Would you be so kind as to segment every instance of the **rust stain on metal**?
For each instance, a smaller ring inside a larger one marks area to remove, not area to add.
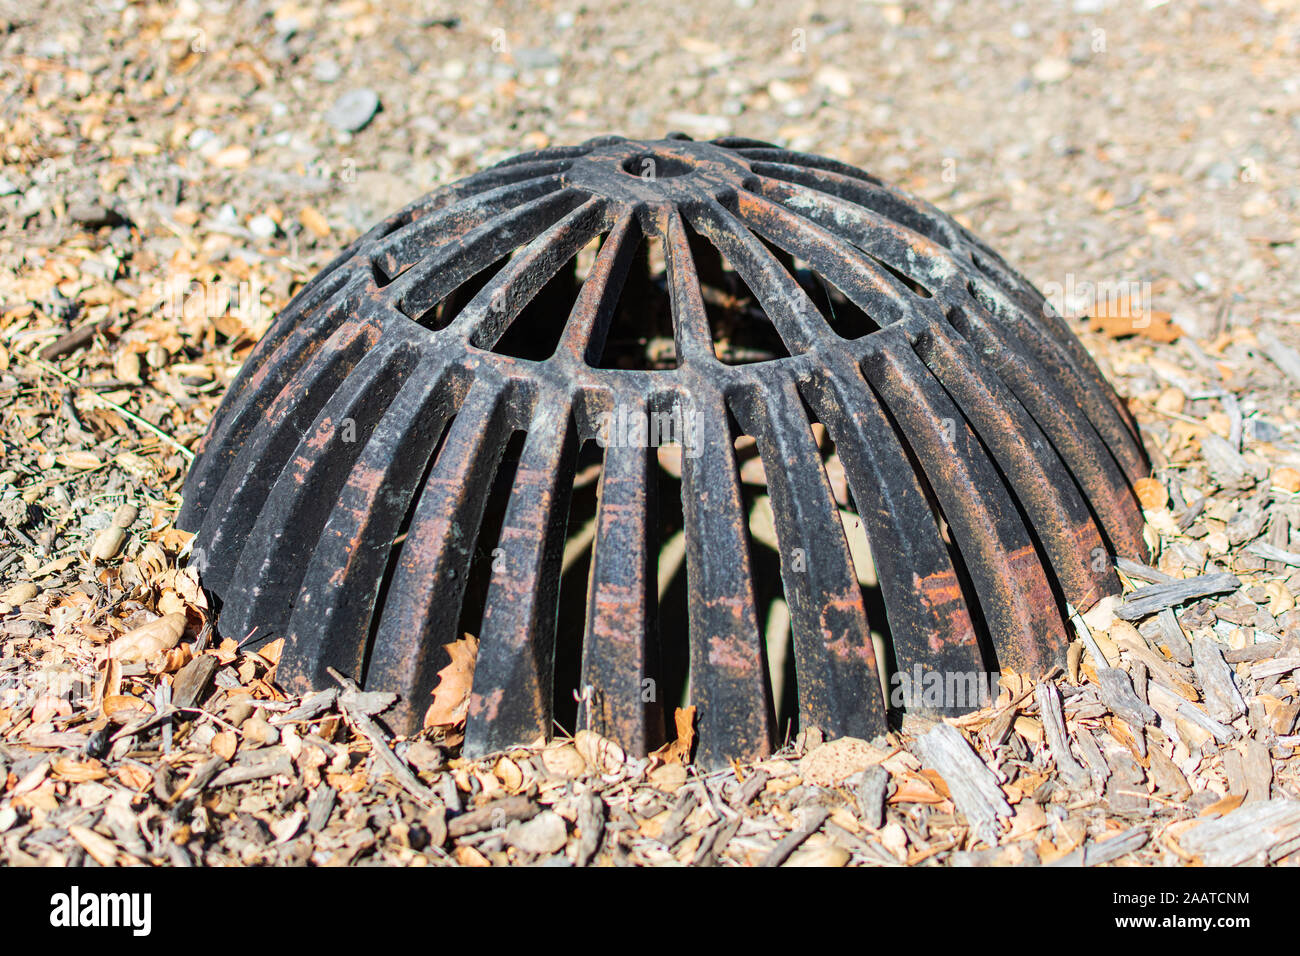
[[[760,466],[772,501],[783,592],[789,606],[801,721],[867,737],[887,727],[869,626],[886,631],[899,670],[1046,669],[1070,640],[1056,595],[1084,609],[1119,589],[1112,556],[1144,557],[1143,520],[1130,483],[1148,467],[1133,421],[1076,339],[1031,286],[944,213],[838,161],[742,139],[637,141],[611,137],[522,155],[443,188],[385,219],[330,264],[280,314],[245,364],[200,444],[177,523],[195,531],[203,583],[223,602],[217,628],[286,639],[279,679],[299,693],[321,682],[329,665],[402,698],[386,717],[399,732],[417,731],[443,652],[468,609],[483,620],[466,736],[467,754],[499,749],[551,733],[554,698],[578,694],[580,722],[642,753],[664,739],[666,702],[645,691],[663,678],[661,659],[680,639],[664,631],[656,601],[660,467],[681,477],[691,697],[697,708],[698,759],[707,765],[769,753],[777,737],[747,507]],[[561,568],[579,447],[600,436],[599,417],[621,410],[645,414],[688,408],[701,417],[700,456],[610,445],[604,453],[583,621],[573,634],[557,629]],[[717,330],[718,276],[729,269],[749,309],[727,334],[741,338],[761,326],[783,349],[732,363]],[[840,516],[847,494],[865,531],[887,619],[870,621]],[[604,361],[614,336],[662,334],[671,328],[672,361],[638,368]],[[556,687],[556,646],[581,639],[580,686]],[[816,417],[836,444],[843,475],[833,491],[810,427]],[[523,435],[501,515],[486,516],[512,436]],[[753,439],[743,487],[730,417]],[[466,584],[486,560],[496,565],[476,592]],[[585,277],[574,271],[580,249],[595,244]],[[657,331],[627,327],[659,308]],[[663,272],[652,272],[651,246],[662,250]],[[355,440],[341,440],[340,424],[355,423]]]

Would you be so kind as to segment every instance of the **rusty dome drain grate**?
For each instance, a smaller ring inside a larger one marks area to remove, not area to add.
[[[193,530],[203,584],[222,602],[217,626],[226,637],[286,640],[278,676],[293,691],[328,685],[327,666],[402,697],[385,719],[400,733],[418,730],[450,643],[469,630],[480,640],[465,740],[473,754],[547,737],[560,714],[642,753],[666,738],[665,715],[686,698],[697,707],[697,758],[707,764],[765,754],[792,720],[834,735],[872,736],[888,726],[881,674],[1039,672],[1064,659],[1066,601],[1081,609],[1120,589],[1109,555],[1144,557],[1141,514],[1130,487],[1148,468],[1133,420],[1082,347],[1034,288],[950,218],[846,164],[746,140],[637,142],[610,138],[522,155],[433,193],[380,223],[313,279],[280,314],[239,374],[211,424],[184,490],[180,526]]]

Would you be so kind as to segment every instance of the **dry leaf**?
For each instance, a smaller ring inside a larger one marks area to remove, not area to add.
[[[114,695],[105,697],[103,704],[103,711],[105,716],[117,723],[124,723],[149,713],[153,710],[144,700],[128,695]]]
[[[592,731],[586,729],[578,731],[574,739],[574,745],[589,766],[600,772],[615,772],[625,763],[626,755],[622,748],[616,743]]]
[[[426,713],[424,724],[425,728],[455,726],[465,722],[477,655],[478,641],[474,636],[466,634],[464,638],[446,645],[452,662],[439,671],[439,681],[433,690],[433,702]]]
[[[1143,477],[1134,482],[1134,490],[1143,508],[1147,510],[1153,510],[1165,507],[1168,502],[1168,493],[1163,483],[1153,477]]]
[[[135,790],[142,790],[151,785],[154,778],[145,767],[135,764],[127,764],[116,769],[116,776],[123,785]]]
[[[523,787],[524,775],[518,764],[508,758],[501,758],[494,767],[494,773],[504,787],[511,793],[517,793]]]
[[[1245,798],[1245,794],[1228,795],[1204,808],[1200,813],[1200,817],[1215,817],[1224,816],[1231,812],[1241,805]]]
[[[330,233],[330,226],[325,216],[312,206],[308,205],[303,207],[299,215],[300,223],[319,238],[326,238]]]
[[[123,661],[146,661],[177,646],[186,626],[186,616],[180,613],[172,613],[159,618],[135,629],[113,642],[109,649],[109,657]]]
[[[894,804],[912,803],[935,804],[944,802],[945,798],[936,791],[927,778],[912,774],[908,774],[899,781],[896,792],[889,798],[889,803]]]
[[[1155,342],[1170,343],[1176,340],[1183,334],[1183,330],[1173,322],[1171,313],[1153,310],[1134,303],[1128,296],[1115,301],[1099,303],[1098,315],[1089,316],[1089,327],[1093,331],[1114,339],[1138,335]]]
[[[102,779],[107,776],[107,771],[100,761],[92,758],[84,761],[78,761],[69,757],[59,757],[52,760],[51,769],[57,778],[77,783]]]
[[[227,761],[233,760],[238,744],[237,735],[231,731],[222,731],[214,735],[210,746],[214,753]]]
[[[697,708],[693,705],[685,708],[676,708],[674,716],[677,737],[654,752],[652,756],[659,758],[664,764],[685,764],[690,762],[694,738],[694,720]]]

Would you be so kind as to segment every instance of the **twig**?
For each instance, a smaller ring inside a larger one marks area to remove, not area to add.
[[[38,358],[22,353],[16,353],[19,359],[35,366],[83,392],[94,401],[119,413],[138,426],[146,430],[175,449],[190,461],[194,459],[194,453],[180,442],[140,416],[121,405],[112,401],[92,390],[88,386]]]
[[[824,807],[819,806],[808,809],[804,826],[786,836],[779,842],[762,862],[762,867],[777,867],[786,861],[794,851],[825,823],[831,812]]]
[[[349,707],[346,693],[340,697],[339,704],[344,713],[369,741],[376,756],[406,790],[420,802],[429,807],[440,806],[440,801],[427,787],[423,785],[403,760],[396,755],[388,745],[386,736],[382,729],[370,716]],[[329,673],[345,690],[360,694],[360,687],[353,681],[332,668],[328,668]]]

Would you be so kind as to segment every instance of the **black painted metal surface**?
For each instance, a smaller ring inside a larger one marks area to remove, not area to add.
[[[784,595],[790,609],[800,722],[833,735],[874,736],[887,722],[869,626],[887,627],[897,671],[979,672],[996,666],[1038,673],[1064,657],[1064,600],[1084,609],[1120,588],[1107,554],[1143,557],[1142,518],[1129,484],[1148,470],[1132,419],[1080,344],[1028,283],[946,215],[845,164],[745,140],[633,142],[613,137],[520,156],[429,195],[369,231],[297,295],[257,346],[214,417],[186,485],[179,525],[195,531],[202,581],[222,602],[218,625],[223,636],[287,639],[278,676],[294,692],[329,684],[327,665],[402,697],[386,718],[400,732],[418,729],[448,642],[457,639],[473,563],[491,553],[465,747],[476,754],[550,735],[560,567],[580,445],[593,437],[604,445],[581,645],[582,721],[639,753],[664,740],[665,704],[653,694],[667,640],[656,624],[657,449],[611,433],[615,423],[679,414],[699,431],[679,457],[687,587],[689,663],[701,761],[766,754],[776,731],[735,442],[738,431],[755,438],[772,504]],[[811,421],[826,426],[869,540],[888,620],[871,623]],[[512,471],[503,513],[484,529],[488,498],[508,458]],[[584,277],[573,264],[600,242]],[[718,288],[741,292],[740,309]]]

